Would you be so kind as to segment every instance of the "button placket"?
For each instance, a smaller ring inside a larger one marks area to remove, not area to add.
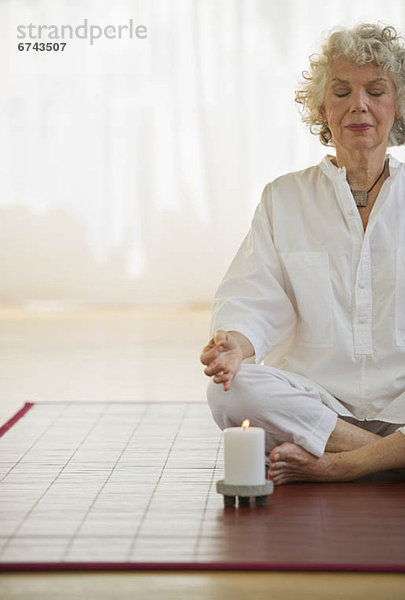
[[[364,239],[361,250],[360,259],[356,275],[355,292],[354,323],[353,321],[355,354],[372,354],[372,301],[371,272],[370,249],[368,239]]]

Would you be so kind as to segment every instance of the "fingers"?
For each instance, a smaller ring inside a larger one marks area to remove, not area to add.
[[[213,382],[219,384],[223,384],[223,387],[224,391],[228,391],[230,388],[232,378],[232,374],[230,372],[226,373],[221,373],[213,377]]]
[[[219,353],[223,350],[223,344],[227,344],[227,334],[222,330],[217,330],[214,335],[208,343],[203,349],[200,355],[200,362],[203,364],[208,365],[214,360],[218,357]]]
[[[233,376],[232,372],[228,369],[221,363],[212,364],[204,370],[205,374],[213,378],[214,383],[219,384],[223,384],[224,388],[223,387],[224,391],[228,391],[230,389],[231,381]]]
[[[218,375],[218,374],[229,371],[226,369],[225,365],[220,362],[213,361],[215,362],[211,362],[209,366],[204,370],[204,373],[208,376]]]
[[[215,345],[213,339],[211,339],[209,343],[204,347],[200,355],[200,360],[203,364],[207,365],[211,363],[218,356],[219,352],[218,348]]]
[[[223,330],[216,330],[213,336],[213,340],[216,346],[225,345],[228,343],[228,337],[227,333]]]
[[[224,388],[224,391],[229,391],[231,382],[233,375],[229,370],[222,362],[217,360],[221,353],[229,342],[228,334],[222,330],[216,330],[213,337],[204,348],[200,355],[201,364],[208,365],[204,372],[207,376],[212,377],[214,382],[218,384],[223,384]]]

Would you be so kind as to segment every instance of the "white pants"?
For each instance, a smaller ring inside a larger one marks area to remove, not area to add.
[[[243,363],[232,381],[230,390],[224,393],[222,385],[213,383],[212,378],[208,385],[207,394],[208,402],[214,419],[220,428],[239,426],[245,418],[249,418],[252,426],[262,427],[265,431],[266,455],[276,446],[284,442],[294,442],[317,457],[322,456],[329,438],[336,425],[338,415],[342,419],[379,435],[385,436],[395,432],[400,425],[377,421],[359,421],[352,417],[346,416],[348,411],[342,405],[342,415],[339,409],[339,402],[319,385],[299,375],[267,366]]]

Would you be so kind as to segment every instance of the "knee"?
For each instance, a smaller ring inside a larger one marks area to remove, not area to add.
[[[230,389],[225,392],[222,385],[214,383],[211,378],[207,388],[207,400],[214,419],[221,429],[228,427],[241,425],[242,421],[248,416],[248,406],[252,407],[251,399],[248,397],[252,394],[243,376],[239,371],[233,379]]]
[[[225,395],[222,385],[215,384],[211,378],[207,387],[207,401],[213,417],[218,426],[223,429],[227,426],[227,422],[225,406],[226,402]]]
[[[254,426],[263,426],[263,422],[270,423],[275,415],[283,415],[283,418],[290,413],[295,413],[297,407],[302,406],[304,390],[299,392],[284,376],[282,372],[274,368],[249,364],[243,364],[232,380],[230,390],[224,393],[222,385],[216,384],[210,379],[207,391],[208,403],[215,421],[222,428],[233,426],[240,426],[244,418],[249,418]]]

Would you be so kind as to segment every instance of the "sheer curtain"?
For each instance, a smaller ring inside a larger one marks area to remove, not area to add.
[[[2,93],[0,97],[0,257],[1,267],[0,302],[60,302],[137,304],[208,303],[247,230],[265,183],[278,175],[318,162],[327,151],[303,126],[293,99],[297,79],[308,64],[308,55],[318,49],[326,31],[336,25],[381,21],[405,31],[405,5],[402,0],[355,1],[349,0],[125,0],[110,2],[106,0],[1,0],[0,9]],[[145,25],[149,31],[146,39],[67,40],[65,52],[18,52],[17,25],[80,25],[84,20],[100,26],[126,24]],[[405,159],[401,148],[391,151],[400,158]]]

